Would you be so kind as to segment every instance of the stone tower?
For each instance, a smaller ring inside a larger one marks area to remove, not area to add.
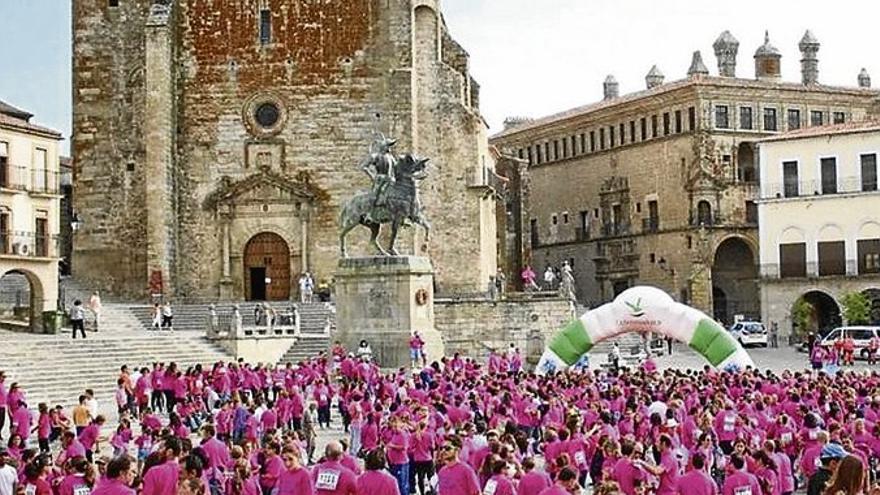
[[[603,84],[604,96],[604,100],[608,100],[616,98],[619,96],[619,85],[617,81],[613,75],[608,75]]]
[[[755,62],[755,72],[756,78],[760,80],[777,81],[781,79],[781,54],[778,49],[770,43],[769,32],[765,30],[765,40],[763,45],[758,48],[754,56]]]
[[[713,44],[714,51],[718,62],[719,75],[723,77],[736,77],[737,53],[738,55],[739,41],[726,29]]]
[[[657,66],[658,65],[653,65],[649,72],[645,77],[647,89],[651,89],[659,86],[663,84],[665,77]]]
[[[702,59],[701,52],[698,50],[693,53],[692,57],[692,61],[687,73],[688,77],[708,76],[709,72]]]
[[[802,81],[803,85],[809,85],[818,84],[819,80],[819,72],[817,55],[820,48],[820,43],[810,30],[807,30],[799,43],[799,48],[802,55],[801,63]]]
[[[871,88],[872,84],[871,78],[866,68],[862,68],[858,76],[858,86],[861,88]]]
[[[358,168],[378,130],[399,140],[395,150],[430,157],[428,178],[422,182],[422,203],[434,228],[428,244],[415,228],[401,233],[401,250],[431,257],[439,292],[480,292],[496,272],[494,174],[485,125],[479,111],[480,87],[470,74],[468,53],[449,35],[437,0],[349,0],[341,3],[300,0],[221,1],[181,0],[73,0],[73,155],[77,161],[75,209],[83,220],[73,255],[75,275],[94,288],[125,296],[160,294],[176,298],[292,299],[300,273],[310,271],[318,284],[331,278],[339,257],[337,219],[341,205],[353,192],[369,188],[369,179]],[[352,233],[352,255],[373,254],[367,247],[367,232]]]

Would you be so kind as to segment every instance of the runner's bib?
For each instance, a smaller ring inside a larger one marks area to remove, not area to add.
[[[578,466],[585,466],[586,464],[586,457],[583,451],[577,451],[574,457],[575,461]]]
[[[35,495],[36,493],[36,486],[32,484],[27,484],[25,490],[25,494],[28,495]]]
[[[732,415],[727,415],[729,416],[725,416],[724,421],[723,428],[725,432],[730,432],[734,431],[735,425],[736,417]]]
[[[318,490],[323,490],[332,491],[336,490],[340,476],[340,471],[334,470],[320,470],[316,480],[315,488]]]
[[[734,489],[734,495],[753,495],[752,492],[751,487],[747,486],[743,487],[738,487]]]
[[[495,493],[497,489],[497,482],[494,480],[489,479],[491,480],[488,480],[484,489],[482,493],[482,495],[495,495]]]
[[[780,435],[780,439],[783,444],[787,444],[791,442],[792,440],[792,434],[789,432],[785,432]]]
[[[81,486],[76,486],[73,490],[73,495],[90,495],[91,491],[89,487],[84,485],[79,485]]]

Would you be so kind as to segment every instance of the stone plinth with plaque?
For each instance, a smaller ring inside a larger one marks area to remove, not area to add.
[[[379,366],[386,369],[410,365],[409,341],[413,331],[417,331],[426,343],[425,349],[429,360],[441,359],[443,353],[442,343],[434,326],[433,295],[433,269],[429,258],[410,256],[378,256],[374,257],[357,257],[340,259],[335,278],[337,338],[352,352],[357,349],[361,340],[367,341]]]

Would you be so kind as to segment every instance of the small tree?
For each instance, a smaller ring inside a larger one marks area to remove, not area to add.
[[[813,313],[813,307],[802,296],[794,304],[792,308],[791,315],[792,322],[795,328],[795,333],[803,338],[808,332],[808,327],[812,319]]]
[[[845,320],[849,325],[864,324],[869,322],[871,310],[871,301],[863,292],[851,292],[844,295],[841,299],[841,303]]]

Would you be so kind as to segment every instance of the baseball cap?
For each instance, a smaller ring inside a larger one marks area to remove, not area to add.
[[[822,449],[820,453],[820,459],[841,459],[849,455],[843,447],[836,443],[827,443]]]

